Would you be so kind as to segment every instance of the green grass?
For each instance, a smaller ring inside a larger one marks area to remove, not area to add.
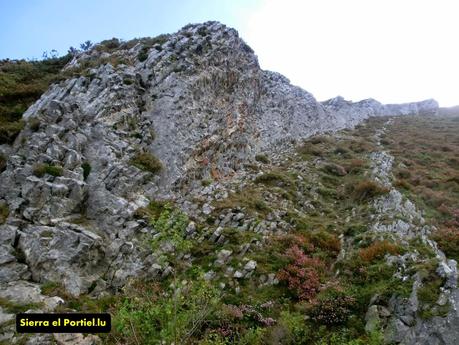
[[[457,134],[459,130],[459,117],[456,113],[449,116],[408,116],[394,118],[391,126],[387,132],[387,142],[383,143],[385,147],[395,157],[394,172],[397,178],[396,186],[424,212],[424,216],[430,224],[435,225],[439,230],[432,236],[438,243],[440,248],[449,258],[459,259],[459,198],[459,186],[457,182],[459,178],[459,161],[457,152],[459,152],[459,142]],[[379,126],[379,122],[375,122],[374,127]]]
[[[150,153],[146,152],[139,152],[134,155],[134,157],[130,160],[130,164],[131,164],[144,171],[147,171],[152,173],[155,174],[159,173],[163,168],[163,166],[160,160],[156,157]]]
[[[0,116],[0,144],[11,144],[15,139],[20,132],[24,127],[24,122],[21,120],[14,121],[10,121],[3,119]]]
[[[388,193],[389,189],[381,185],[374,181],[370,180],[362,180],[354,184],[354,183],[348,185],[348,191],[350,192],[354,199],[360,202],[368,200]]]
[[[47,174],[55,177],[62,176],[63,174],[63,168],[60,166],[53,165],[42,163],[35,165],[33,170],[33,174],[38,177],[42,177],[46,175]]]
[[[26,109],[32,104],[44,93],[60,72],[64,65],[70,60],[71,56],[67,55],[63,57],[47,59],[39,61],[11,60],[0,60],[0,144],[11,144],[24,126],[21,118]]]
[[[6,312],[16,314],[26,312],[27,310],[34,309],[39,309],[43,306],[42,303],[31,303],[23,304],[11,302],[11,301],[4,298],[0,298],[0,307],[2,307]]]

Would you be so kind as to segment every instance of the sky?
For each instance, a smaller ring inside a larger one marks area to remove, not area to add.
[[[340,95],[354,101],[372,97],[384,103],[394,103],[416,101],[433,97],[443,106],[459,105],[459,39],[458,0],[193,0],[0,0],[0,58],[41,58],[43,51],[55,50],[64,55],[70,46],[77,47],[86,40],[95,42],[114,37],[128,39],[174,32],[186,24],[215,20],[237,29],[241,37],[255,50],[262,68],[282,73],[294,83],[310,92],[320,101]]]

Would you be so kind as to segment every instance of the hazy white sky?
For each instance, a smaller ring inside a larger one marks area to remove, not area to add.
[[[262,68],[277,71],[287,76],[290,80],[313,94],[320,101],[339,95],[355,101],[372,97],[385,103],[414,101],[432,97],[438,100],[442,106],[459,105],[459,0],[166,0],[13,0],[0,0],[0,58],[25,58],[40,57],[43,51],[55,49],[63,55],[71,45],[76,46],[88,39],[94,42],[113,37],[128,39],[176,31],[186,24],[215,20],[236,28],[257,54]]]
[[[435,1],[417,0],[322,0],[318,1],[304,0],[266,1],[260,2],[259,6],[245,21],[241,33],[257,54],[263,68],[282,72],[294,83],[313,93],[318,100],[323,100],[339,95],[354,101],[372,97],[385,103],[413,101],[432,97],[438,100],[441,106],[459,105],[459,0],[439,0]]]

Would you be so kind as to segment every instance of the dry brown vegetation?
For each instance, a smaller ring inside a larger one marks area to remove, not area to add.
[[[384,145],[396,159],[394,175],[396,179],[395,185],[406,193],[422,209],[426,211],[425,215],[429,222],[437,226],[440,230],[434,236],[443,251],[452,258],[459,259],[459,112],[455,115],[435,117],[427,117],[423,116],[394,118],[392,127],[387,131],[387,140]],[[372,123],[377,125],[377,119]]]

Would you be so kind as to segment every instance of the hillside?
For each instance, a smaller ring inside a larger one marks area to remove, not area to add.
[[[108,40],[74,56],[65,66],[32,80],[46,90],[34,104],[37,93],[10,97],[2,91],[2,116],[16,112],[10,117],[2,117],[2,130],[20,124],[0,145],[3,158],[0,185],[0,240],[2,251],[0,263],[0,339],[7,343],[118,344],[297,344],[453,344],[459,337],[458,295],[456,261],[459,257],[458,214],[458,144],[459,114],[438,115],[438,105],[434,100],[386,106],[372,99],[351,103],[339,97],[320,103],[310,93],[294,86],[278,73],[260,70],[256,56],[234,30],[216,22],[186,26],[174,34],[128,41]],[[113,331],[107,335],[43,335],[21,336],[14,333],[13,313],[26,310],[57,311],[108,311],[113,317]],[[15,79],[10,66],[0,74],[27,88],[32,79]],[[21,119],[17,116],[31,103]]]

